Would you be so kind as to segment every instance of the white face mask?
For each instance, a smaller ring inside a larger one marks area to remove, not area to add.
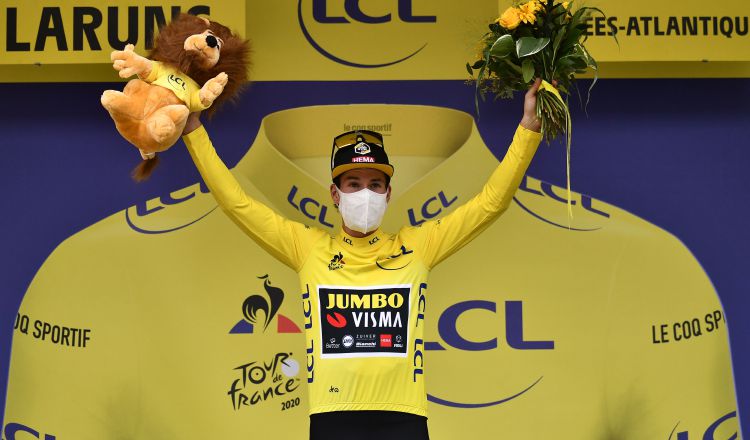
[[[340,200],[338,208],[342,216],[344,224],[349,228],[358,232],[365,233],[373,231],[379,227],[382,221],[387,205],[387,193],[380,194],[366,188],[352,193],[345,193],[336,188],[337,193],[339,194]]]

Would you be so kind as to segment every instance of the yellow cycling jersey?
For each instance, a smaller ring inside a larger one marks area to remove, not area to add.
[[[199,94],[201,87],[191,78],[169,65],[156,61],[152,61],[150,74],[144,80],[149,83],[160,86],[172,91],[192,112],[204,110],[209,107],[202,104]]]
[[[565,189],[529,176],[523,178],[507,210],[475,239],[433,268],[424,295],[423,372],[431,439],[478,438],[620,440],[666,439],[681,440],[739,438],[728,338],[721,305],[710,281],[690,251],[671,234],[617,207],[584,194],[573,193],[573,217],[568,225]],[[64,240],[44,262],[24,296],[14,331],[3,432],[4,440],[60,439],[97,440],[107,439],[308,438],[308,410],[352,393],[348,383],[330,377],[323,402],[310,399],[307,366],[313,362],[314,381],[323,380],[323,362],[339,362],[344,365],[405,360],[399,357],[327,358],[313,339],[313,356],[308,357],[310,342],[305,332],[317,290],[298,287],[303,276],[275,258],[225,216],[206,187],[196,181],[115,213]],[[331,134],[359,128],[383,131],[391,160],[396,166],[392,194],[382,230],[424,232],[479,194],[499,163],[485,145],[470,115],[454,110],[429,106],[373,105],[309,106],[266,115],[258,132],[246,133],[250,149],[231,171],[243,193],[292,222],[309,225],[299,233],[326,232],[317,243],[334,245],[343,255],[319,255],[320,272],[338,277],[330,286],[365,285],[352,275],[361,264],[338,238],[340,219],[330,199],[329,149]],[[324,296],[319,319],[333,331],[363,306],[384,306],[358,318],[360,325],[380,321],[380,314],[402,306],[393,293],[408,283],[421,311],[416,280],[366,282],[370,285],[387,285],[388,295],[335,296]],[[383,251],[374,262],[388,269],[434,264],[407,235],[382,234]],[[538,160],[555,151],[542,145],[536,155]],[[414,377],[414,358],[406,357],[407,373]],[[372,393],[400,392],[390,386]],[[211,132],[220,156],[223,146]],[[411,245],[402,251],[395,240]],[[597,145],[576,144],[579,150]]]
[[[185,136],[185,142],[207,185],[225,212],[262,247],[299,274],[304,305],[308,381],[311,413],[351,410],[385,410],[427,415],[427,403],[424,382],[424,317],[427,295],[427,277],[430,270],[441,261],[462,247],[488,226],[508,207],[541,139],[542,135],[519,126],[507,154],[480,193],[450,214],[441,219],[403,228],[395,235],[380,230],[363,238],[352,237],[342,230],[334,237],[325,231],[285,219],[267,207],[249,198],[215,152],[203,126]]]

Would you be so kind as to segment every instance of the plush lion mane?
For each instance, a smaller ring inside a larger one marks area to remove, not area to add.
[[[209,26],[202,18],[186,13],[182,13],[168,24],[160,28],[154,43],[154,48],[147,58],[167,64],[186,74],[202,87],[209,80],[224,71],[228,76],[228,81],[223,91],[209,108],[204,112],[210,117],[225,102],[235,100],[248,80],[247,70],[250,63],[250,43],[233,32],[224,25],[211,21]],[[197,59],[201,56],[193,51],[185,51],[184,46],[185,40],[191,35],[203,33],[206,29],[210,29],[215,35],[223,40],[224,44],[220,50],[220,58],[217,64],[208,70],[201,66]]]

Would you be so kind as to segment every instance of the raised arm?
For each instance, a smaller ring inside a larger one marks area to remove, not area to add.
[[[268,207],[248,196],[223,162],[218,156],[196,112],[188,118],[183,135],[183,139],[191,156],[210,191],[226,214],[248,235],[265,250],[284,264],[298,271],[303,263],[312,244],[326,234],[324,232],[284,218]]]
[[[425,262],[429,267],[433,267],[466,244],[486,228],[507,209],[532,159],[541,140],[541,123],[535,116],[536,94],[540,83],[538,79],[527,93],[524,106],[524,115],[505,156],[479,194],[450,214],[436,221],[429,222],[424,225],[426,236],[424,254]]]

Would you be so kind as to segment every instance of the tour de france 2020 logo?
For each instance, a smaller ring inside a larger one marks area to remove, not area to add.
[[[292,357],[293,353],[281,352],[268,359],[256,360],[245,363],[234,368],[236,373],[227,392],[234,410],[251,407],[258,404],[272,400],[278,400],[281,412],[300,405],[300,397],[294,395],[301,383],[299,376],[300,366],[299,362]]]

